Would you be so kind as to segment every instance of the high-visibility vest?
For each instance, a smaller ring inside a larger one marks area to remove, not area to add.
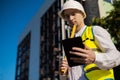
[[[97,66],[97,65],[93,63],[91,64],[85,65],[84,68],[85,75],[88,80],[114,80],[114,74],[113,69],[106,70],[102,70],[98,67]],[[98,54],[100,51],[98,47],[95,43],[93,31],[92,26],[87,26],[83,33],[81,37],[82,37],[83,43],[95,51],[95,54]]]

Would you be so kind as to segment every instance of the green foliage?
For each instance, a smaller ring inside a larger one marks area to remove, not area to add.
[[[93,18],[92,25],[99,25],[103,27],[108,30],[108,31],[111,35],[113,41],[118,50],[120,50],[120,0],[116,1],[115,1],[113,5],[114,7],[114,9],[113,10],[109,12],[109,15],[103,18],[95,18],[97,17]]]

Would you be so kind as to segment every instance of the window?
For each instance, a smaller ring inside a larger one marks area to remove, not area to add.
[[[20,44],[19,43],[18,50],[17,54],[18,52],[17,56],[17,60],[16,71],[16,75],[15,80],[28,80],[29,64],[29,60],[30,48],[30,38],[31,34],[29,32],[27,36],[26,34],[26,36]]]

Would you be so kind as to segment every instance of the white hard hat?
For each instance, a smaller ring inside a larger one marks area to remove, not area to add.
[[[86,18],[86,14],[82,5],[78,2],[73,0],[68,0],[70,1],[66,1],[63,6],[61,10],[61,11],[58,12],[58,15],[62,18],[64,19],[63,15],[63,11],[67,9],[75,9],[81,11],[83,13],[83,17]]]

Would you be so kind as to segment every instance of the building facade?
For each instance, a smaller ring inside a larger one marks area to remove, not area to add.
[[[68,27],[64,27],[67,26],[66,22],[65,22],[58,17],[58,12],[65,1],[66,0],[45,0],[44,4],[42,6],[38,12],[33,18],[22,33],[21,34],[19,38],[18,45],[17,55],[16,66],[16,71],[15,80],[60,80],[61,78],[61,76],[59,70],[59,64],[63,55],[62,49],[61,40],[68,37],[69,35],[69,31]],[[91,21],[93,17],[100,17],[100,12],[98,4],[98,0],[76,0],[83,4],[86,13],[89,14],[85,20],[86,24],[89,25],[91,24]],[[90,3],[92,4],[89,4]]]

